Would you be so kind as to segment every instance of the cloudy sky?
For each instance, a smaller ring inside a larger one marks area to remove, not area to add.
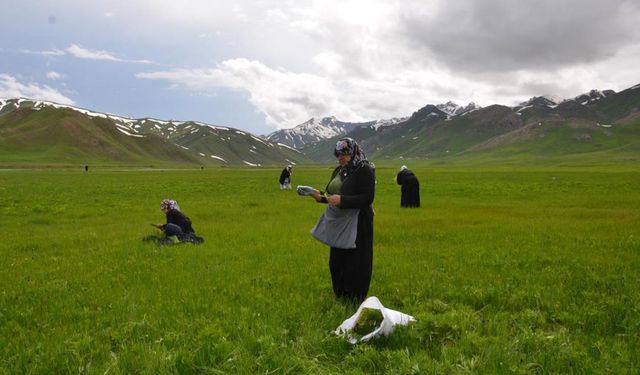
[[[455,0],[338,0],[334,1],[210,0],[101,0],[3,0],[0,28],[0,98],[26,97],[53,101],[126,116],[199,121],[238,128],[262,135],[278,129],[292,127],[314,117],[333,115],[347,122],[406,116],[425,105],[445,102],[512,105],[534,96],[548,94],[567,99],[594,88],[621,90],[640,83],[640,3],[636,0]]]

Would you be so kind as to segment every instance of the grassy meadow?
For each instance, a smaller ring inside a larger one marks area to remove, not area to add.
[[[640,169],[637,165],[586,167],[452,167],[426,164],[412,168],[421,181],[422,209],[399,209],[399,188],[393,180],[397,168],[377,167],[373,280],[369,291],[388,307],[414,316],[419,321],[371,343],[352,345],[331,332],[357,308],[334,299],[328,267],[328,248],[314,240],[309,233],[324,206],[278,187],[280,169],[130,170],[1,170],[0,178],[0,373],[85,373],[108,374],[143,373],[279,374],[464,373],[606,373],[619,374],[640,372]],[[140,240],[158,231],[149,225],[165,221],[158,204],[162,198],[175,198],[206,243],[158,247]],[[292,183],[324,187],[332,168],[328,167],[295,167]]]

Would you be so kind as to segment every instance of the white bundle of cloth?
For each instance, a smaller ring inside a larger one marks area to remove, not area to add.
[[[371,296],[364,301],[359,307],[355,314],[347,319],[335,330],[334,334],[345,336],[352,345],[358,342],[365,342],[370,340],[375,337],[383,335],[387,336],[392,333],[396,325],[406,325],[417,320],[414,317],[395,310],[389,309],[384,307],[377,297]],[[351,332],[355,326],[358,319],[363,308],[376,309],[381,311],[383,319],[380,325],[373,331],[359,339],[352,337]]]

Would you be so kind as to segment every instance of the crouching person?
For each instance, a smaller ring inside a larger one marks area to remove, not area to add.
[[[197,244],[204,242],[203,238],[196,235],[191,221],[186,215],[181,212],[177,202],[175,200],[163,199],[160,205],[161,210],[166,214],[166,224],[154,224],[155,227],[163,231],[165,235],[164,238],[157,238],[157,242],[161,244],[169,244],[173,243],[170,237],[175,236],[179,242],[189,242]],[[152,240],[148,236],[147,240]]]

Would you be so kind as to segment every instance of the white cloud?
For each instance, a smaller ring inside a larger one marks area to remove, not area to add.
[[[173,86],[183,87],[197,92],[214,93],[218,86],[246,92],[250,103],[259,111],[265,115],[267,123],[274,128],[287,128],[297,125],[311,117],[334,115],[343,120],[352,121],[362,121],[394,116],[404,116],[424,105],[430,98],[425,95],[432,84],[433,76],[423,74],[417,83],[414,78],[423,73],[407,72],[401,75],[385,77],[377,80],[355,78],[349,79],[334,79],[316,74],[298,73],[272,68],[260,62],[246,59],[234,59],[225,61],[211,69],[181,69],[169,71],[150,72],[137,74],[138,78],[169,81]],[[452,77],[452,82],[457,83]]]
[[[117,62],[147,64],[151,64],[154,62],[147,60],[133,60],[118,58],[111,52],[100,50],[92,50],[84,48],[76,44],[72,44],[64,50],[55,49],[42,51],[36,51],[25,49],[21,49],[20,52],[26,54],[34,54],[46,56],[64,56],[68,54],[76,58],[94,60],[105,60]]]
[[[47,71],[46,77],[51,80],[58,80],[63,78],[63,75],[57,72],[53,71],[49,71],[48,73]]]
[[[86,2],[82,7],[100,9],[93,15],[98,18],[106,12],[117,14],[118,28],[134,34],[137,45],[154,49],[163,48],[179,58],[184,69],[140,73],[136,77],[167,81],[169,87],[183,87],[197,94],[210,94],[222,87],[246,93],[248,99],[273,127],[291,127],[313,116],[335,115],[344,120],[370,120],[395,116],[406,116],[426,104],[452,100],[462,105],[472,100],[482,105],[517,103],[535,95],[550,94],[571,97],[593,88],[620,90],[640,82],[640,72],[637,68],[640,57],[639,7],[633,1],[615,0],[608,2],[573,0],[561,2],[542,0],[538,3],[521,4],[506,0],[461,0],[453,3],[441,0],[238,0],[232,3],[206,0],[190,0],[188,6],[173,0],[136,0],[131,2],[107,1],[107,6]],[[150,62],[146,60],[127,60],[109,51],[87,49],[74,44],[64,50],[47,51],[52,55],[69,54],[78,58],[122,62]]]
[[[628,19],[636,15],[635,8],[616,1],[608,13],[625,22],[608,33],[599,33],[599,43],[608,47],[596,64],[581,53],[559,55],[563,51],[571,51],[572,37],[580,42],[605,26],[594,27],[592,20],[606,5],[584,3],[579,13],[547,0],[542,7],[528,6],[522,7],[503,0],[486,1],[487,7],[469,2],[452,6],[440,0],[394,2],[370,0],[320,1],[312,0],[282,4],[263,0],[254,8],[241,1],[226,11],[239,19],[256,21],[244,23],[238,31],[238,41],[245,35],[251,35],[251,28],[263,28],[259,15],[271,22],[270,40],[281,40],[271,53],[260,49],[262,42],[254,40],[255,48],[246,50],[247,55],[265,53],[262,58],[230,58],[210,69],[186,69],[138,74],[138,78],[158,79],[199,92],[214,92],[219,86],[247,92],[249,101],[264,115],[270,125],[278,128],[294,126],[312,116],[335,115],[344,120],[369,120],[384,117],[408,115],[425,104],[453,100],[463,104],[472,100],[482,105],[516,103],[532,96],[547,93],[570,97],[592,88],[607,88],[624,84],[623,73],[615,73],[616,82],[607,82],[616,66],[626,65],[627,78],[638,55],[624,50],[623,42],[638,46],[637,33],[629,33],[625,39],[616,39],[617,30],[630,29]],[[313,51],[304,55],[307,64],[294,68],[288,59],[296,50]],[[536,58],[538,53],[551,69],[531,69],[522,62]],[[504,61],[503,69],[479,64],[468,56],[482,57],[481,61]],[[507,33],[495,19],[499,13],[514,29]],[[540,41],[552,44],[554,50],[546,51]],[[536,12],[538,18],[527,17],[523,10]],[[573,34],[557,35],[556,30],[571,30]],[[481,55],[488,47],[498,55]],[[456,14],[462,17],[463,26],[454,21]],[[518,30],[518,24],[527,26]]]
[[[56,49],[43,51],[34,51],[26,49],[21,49],[20,52],[26,54],[34,54],[46,56],[64,56],[66,53],[64,51]]]
[[[115,57],[113,54],[107,51],[97,50],[89,50],[75,44],[71,44],[66,50],[68,53],[77,58],[83,59],[98,60],[105,60],[119,62],[140,63],[145,64],[149,64],[152,62],[148,60],[128,60]]]
[[[288,16],[280,9],[278,8],[274,8],[276,9],[270,9],[266,11],[266,14],[269,19],[275,22],[283,22],[288,20]]]
[[[118,61],[118,59],[110,53],[106,51],[91,50],[85,49],[75,44],[72,44],[65,50],[75,57],[82,59],[105,60]]]
[[[73,100],[67,97],[55,89],[48,86],[35,83],[23,83],[18,81],[15,77],[5,74],[0,74],[0,97],[7,98],[20,98],[20,97],[50,101],[62,104],[75,104]]]

